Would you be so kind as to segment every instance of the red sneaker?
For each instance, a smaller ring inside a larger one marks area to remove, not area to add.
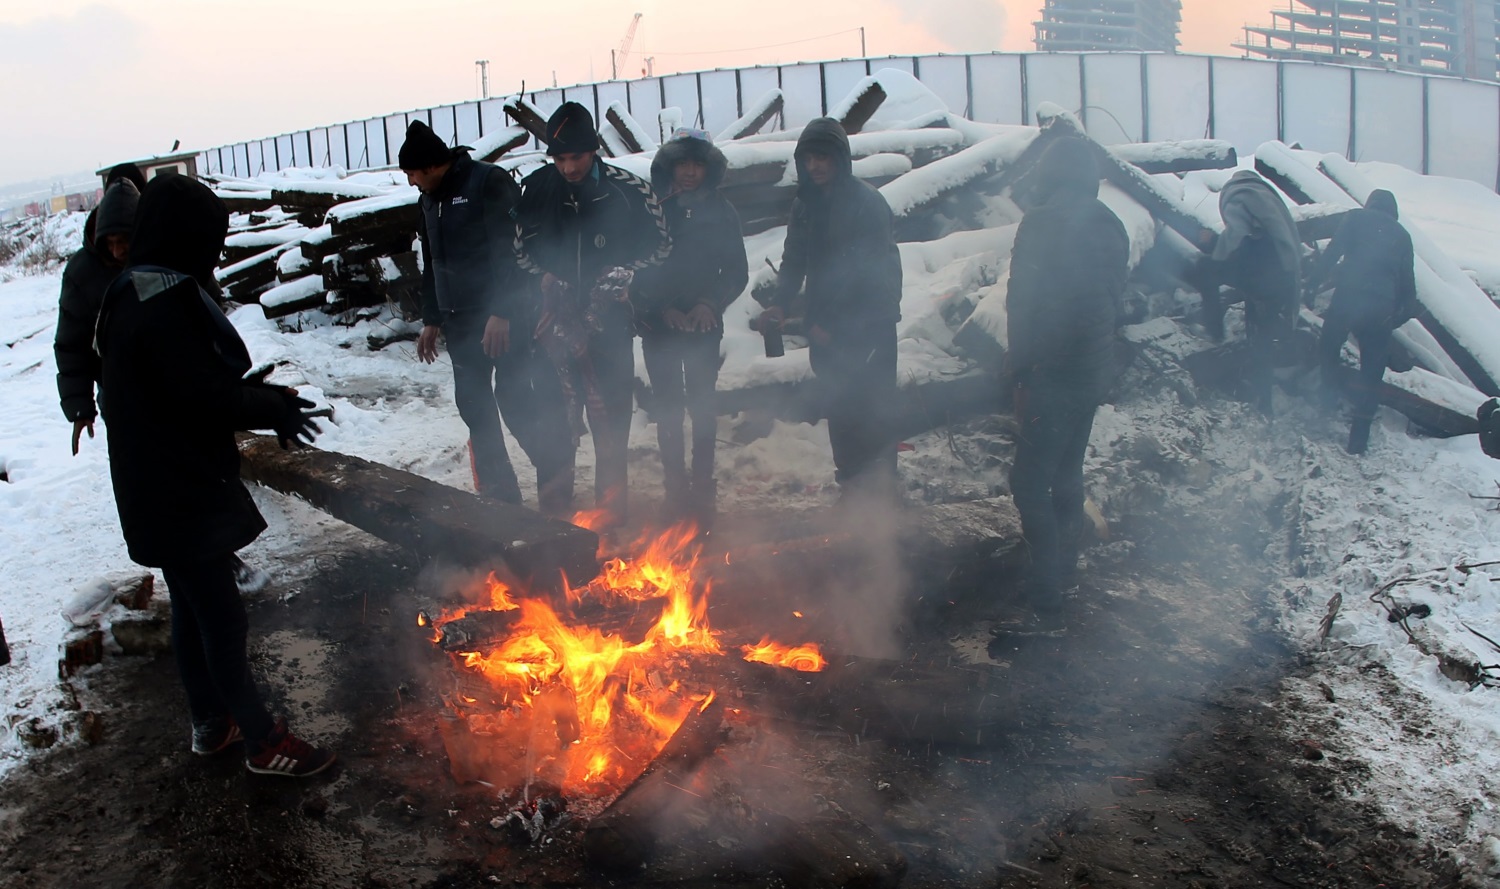
[[[318,774],[334,763],[336,757],[332,751],[316,747],[298,738],[288,730],[284,719],[278,719],[270,735],[260,744],[246,740],[246,766],[251,772],[294,777],[304,777]]]

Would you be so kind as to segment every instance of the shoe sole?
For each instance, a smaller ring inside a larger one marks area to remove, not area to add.
[[[314,769],[300,772],[271,768],[258,767],[247,761],[245,766],[251,773],[296,778],[314,776],[326,770],[336,762],[336,756],[331,756],[326,762]]]

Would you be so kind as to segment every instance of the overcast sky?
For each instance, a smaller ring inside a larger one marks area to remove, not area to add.
[[[198,149],[315,126],[478,97],[475,59],[488,58],[492,95],[558,82],[563,85],[608,77],[611,49],[618,47],[634,12],[644,13],[631,54],[635,60],[653,55],[656,73],[858,56],[860,26],[864,26],[869,54],[1030,49],[1040,0],[752,0],[569,0],[563,3],[506,3],[493,0],[427,0],[423,3],[376,0],[131,0],[0,0],[0,115],[7,138],[0,140],[0,184],[57,175],[166,151],[179,138],[185,148]],[[1285,0],[1184,0],[1183,50],[1229,54],[1243,22],[1266,20],[1268,8]]]

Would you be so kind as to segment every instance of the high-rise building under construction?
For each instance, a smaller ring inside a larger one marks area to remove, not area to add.
[[[1182,6],[1181,0],[1045,0],[1041,21],[1035,22],[1037,48],[1042,51],[1176,51]]]
[[[1281,60],[1333,61],[1411,71],[1440,71],[1471,78],[1496,81],[1500,52],[1499,32],[1500,3],[1495,0],[1297,0],[1287,3],[1287,10],[1271,10],[1272,25],[1246,27],[1244,42],[1235,44],[1249,55]]]

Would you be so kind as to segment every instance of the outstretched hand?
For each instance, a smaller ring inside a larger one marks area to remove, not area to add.
[[[73,429],[71,439],[71,451],[73,456],[78,456],[81,437],[84,430],[86,430],[90,439],[95,438],[94,418],[90,417],[86,419],[81,418],[73,422]]]
[[[300,446],[312,443],[322,430],[314,421],[310,411],[316,407],[314,402],[296,395],[294,390],[287,390],[283,394],[285,401],[285,408],[274,429],[281,447],[288,450],[292,445]]]

